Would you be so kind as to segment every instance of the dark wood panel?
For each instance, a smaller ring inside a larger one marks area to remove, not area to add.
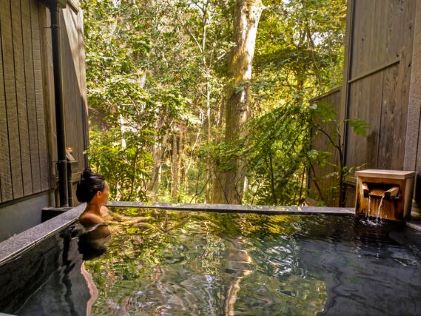
[[[32,189],[33,193],[41,192],[40,171],[40,165],[38,141],[38,136],[37,115],[35,99],[35,90],[34,67],[32,50],[31,21],[30,4],[29,2],[33,0],[21,0],[22,26],[24,57],[25,61],[24,63],[26,90],[26,100],[28,115],[29,141],[31,163],[32,181]]]
[[[43,52],[41,56],[42,60],[41,60],[43,68],[42,74],[43,82],[43,97],[45,105],[46,128],[48,152],[48,161],[50,162],[49,171],[49,176],[50,188],[56,188],[57,182],[57,170],[55,162],[57,161],[57,148],[56,135],[55,114],[54,91],[53,64],[52,59],[52,48],[51,31],[49,27],[51,24],[50,15],[48,9],[44,7],[39,10],[39,21],[40,27],[41,45]],[[58,202],[58,195],[56,200]]]
[[[386,51],[387,57],[391,59],[395,56],[401,56],[403,50],[407,57],[411,56],[412,50],[413,34],[413,30],[415,15],[416,0],[403,0],[399,1],[393,0],[389,0],[387,15],[382,18],[388,21],[386,35],[384,50]]]
[[[381,117],[381,112],[383,96],[383,91],[382,87],[384,83],[384,72],[379,72],[367,79],[367,87],[366,94],[367,92],[368,103],[370,107],[367,111],[368,116],[366,120],[369,125],[369,128],[367,136],[367,155],[366,160],[367,164],[364,166],[367,168],[378,168],[378,154],[379,142],[381,130],[380,131]]]
[[[401,96],[403,83],[399,70],[400,67],[396,66],[385,71],[384,77],[383,98],[383,103],[381,119],[381,129],[379,149],[378,167],[384,169],[395,169],[400,170],[403,168],[404,150],[404,140],[406,121],[407,105],[400,102],[402,98]]]
[[[348,166],[364,168],[375,168],[377,165],[379,132],[380,130],[380,118],[382,103],[383,79],[383,73],[379,72],[369,77],[367,77],[350,85],[350,118],[363,120],[369,124],[369,128],[366,136],[356,135],[350,126],[347,144],[348,149],[346,160]]]
[[[4,77],[8,127],[11,168],[13,195],[15,199],[23,196],[22,172],[21,161],[21,156],[19,138],[19,125],[17,109],[15,73],[14,66],[15,65],[13,47],[12,26],[10,4],[10,0],[0,0],[0,19],[2,34],[3,62]]]
[[[348,125],[348,138],[346,143],[347,151],[347,155],[346,159],[347,165],[352,166],[357,166],[364,162],[367,155],[367,139],[361,138],[354,134],[352,128]],[[349,85],[349,116],[354,119],[357,118],[367,120],[367,114],[361,111],[363,106],[368,107],[368,102],[361,96],[365,94],[362,90],[365,86],[361,83],[367,80],[367,78]]]
[[[79,68],[80,75],[79,79],[81,95],[82,109],[82,118],[83,140],[83,159],[83,163],[82,160],[79,164],[79,168],[81,172],[87,164],[87,155],[85,151],[87,150],[89,142],[88,112],[87,94],[86,81],[85,47],[84,42],[84,34],[83,15],[83,11],[78,11],[78,15],[77,28],[78,33],[79,51],[78,49],[80,63]]]
[[[0,107],[0,202],[5,201],[11,200],[13,198],[12,183],[11,178],[9,148],[7,121],[6,102],[5,97],[4,84],[4,77],[2,57],[2,41],[0,40]],[[0,11],[4,10],[4,2],[0,1]],[[0,27],[0,38],[2,38],[1,31],[1,24]]]
[[[82,94],[80,84],[80,55],[79,51],[80,47],[78,25],[79,21],[78,16],[74,11],[69,8],[63,11],[62,20],[62,50],[63,54],[62,59],[62,67],[67,70],[63,72],[64,81],[67,82],[63,90],[64,98],[64,108],[66,116],[66,146],[73,148],[73,155],[78,162],[77,166],[73,166],[75,172],[80,171],[83,166],[84,137],[82,117],[83,103]]]
[[[351,73],[351,79],[367,71],[370,67],[370,56],[369,51],[373,52],[374,48],[372,38],[373,34],[371,31],[369,23],[375,23],[376,7],[376,0],[368,1],[354,0],[354,21],[352,33],[352,44],[353,48],[352,52]]]
[[[28,119],[26,99],[25,73],[24,66],[23,38],[22,33],[22,25],[20,1],[11,1],[11,13],[12,23],[13,45],[15,75],[16,93],[16,97],[18,116],[19,137],[21,157],[21,162],[23,182],[23,195],[28,195],[32,194],[32,180],[30,152],[28,126]]]
[[[412,29],[414,22],[415,0],[404,0],[400,1],[392,0],[355,0],[355,20],[353,32],[352,71],[352,78],[389,63],[399,57],[402,49],[409,46],[412,40]]]
[[[41,189],[45,190],[50,188],[49,178],[50,172],[50,162],[47,143],[46,122],[43,83],[42,61],[41,58],[42,54],[41,49],[41,42],[39,18],[40,10],[46,9],[37,1],[30,0],[31,15],[32,39],[33,52],[32,50],[33,58],[33,65],[35,89],[35,98],[37,118],[38,134],[38,140],[40,163],[40,175]]]
[[[55,135],[54,84],[52,77],[51,34],[48,10],[44,2],[33,0],[0,0],[0,63],[0,173],[0,203],[49,189],[55,186],[53,178],[56,158]],[[74,156],[79,162],[75,169],[77,173],[84,165],[83,153],[85,146],[84,116],[86,96],[84,89],[84,66],[81,53],[81,13],[68,8],[64,10],[67,21],[61,16],[64,35],[62,49],[66,127],[66,135],[67,145],[74,148]]]
[[[410,81],[408,114],[405,150],[405,155],[404,170],[416,170],[418,174],[421,172],[421,147],[419,141],[419,136],[421,128],[420,113],[421,115],[421,3],[419,2],[416,6],[416,13],[412,57],[410,71],[411,69],[411,77]],[[419,197],[416,198],[419,202]]]

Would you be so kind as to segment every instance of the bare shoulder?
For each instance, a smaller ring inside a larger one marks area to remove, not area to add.
[[[123,221],[124,217],[116,213],[109,210],[106,206],[102,206],[101,209],[101,214],[102,218],[106,221]]]
[[[85,212],[81,214],[79,218],[79,222],[84,226],[86,227],[93,226],[99,224],[104,223],[104,221],[100,216],[87,212]]]

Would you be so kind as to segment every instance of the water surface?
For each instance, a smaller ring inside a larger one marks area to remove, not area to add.
[[[218,214],[182,212],[145,211],[124,209],[118,211],[135,220],[130,223],[117,223],[112,225],[113,236],[104,255],[82,263],[76,253],[66,269],[61,268],[52,284],[47,284],[20,309],[20,314],[30,314],[31,305],[41,301],[43,295],[54,301],[54,292],[59,294],[57,277],[65,275],[67,284],[60,290],[71,294],[57,302],[59,310],[72,304],[85,306],[85,310],[95,315],[332,315],[421,315],[421,303],[420,234],[403,227],[379,226],[374,227],[356,222],[352,216],[267,216],[248,214]]]

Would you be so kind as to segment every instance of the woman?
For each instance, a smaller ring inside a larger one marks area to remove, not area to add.
[[[77,186],[76,195],[80,202],[86,202],[87,205],[84,211],[79,218],[79,223],[83,226],[82,233],[79,238],[79,249],[84,256],[84,258],[95,256],[105,251],[105,242],[110,238],[110,231],[106,222],[109,217],[105,204],[107,203],[109,194],[109,187],[103,176],[93,173],[90,169],[86,169],[82,174]]]

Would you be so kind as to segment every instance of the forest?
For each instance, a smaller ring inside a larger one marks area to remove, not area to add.
[[[316,132],[325,132],[314,119],[316,113],[329,120],[329,110],[313,107],[310,100],[340,85],[342,80],[346,15],[346,0],[84,0],[83,5],[90,132],[89,163],[94,170],[104,175],[110,184],[112,200],[157,202],[250,204],[259,205],[301,205],[307,197],[307,177],[313,165],[325,163],[328,154],[311,149],[311,137]],[[334,175],[340,180],[344,172],[340,165]]]

